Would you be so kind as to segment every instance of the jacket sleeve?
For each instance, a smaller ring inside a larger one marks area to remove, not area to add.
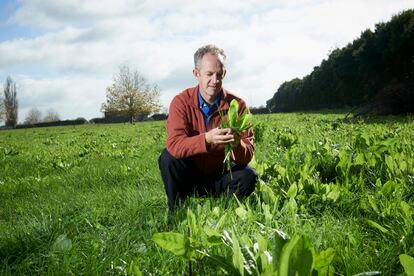
[[[168,152],[177,159],[181,159],[199,154],[206,153],[207,151],[205,140],[205,133],[201,133],[194,136],[190,136],[191,130],[191,123],[188,118],[191,115],[187,114],[185,103],[180,99],[180,98],[176,96],[171,103],[169,112],[169,116],[167,122],[167,139],[166,143]]]
[[[254,153],[254,137],[253,128],[251,128],[243,134],[241,138],[240,143],[234,150],[233,148],[234,158],[234,162],[239,165],[246,165],[250,162],[253,157]],[[241,105],[242,108],[240,110],[239,115],[247,108],[244,102],[242,102]]]

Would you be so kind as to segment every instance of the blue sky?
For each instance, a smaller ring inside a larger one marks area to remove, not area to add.
[[[64,1],[48,0],[0,0],[0,81],[4,82],[8,74],[17,82],[19,107],[19,122],[23,121],[29,109],[38,108],[44,113],[53,108],[65,119],[84,117],[88,119],[102,116],[100,108],[105,99],[105,88],[111,84],[113,77],[120,65],[127,64],[161,87],[161,102],[166,110],[174,95],[197,83],[191,74],[193,66],[192,55],[200,45],[212,43],[222,47],[228,56],[227,63],[228,73],[224,82],[224,87],[245,99],[252,106],[264,105],[273,95],[280,84],[293,78],[306,76],[335,48],[342,47],[360,35],[363,30],[374,27],[376,23],[387,21],[395,14],[412,7],[412,0],[320,1],[302,0],[298,1],[216,0],[205,1],[185,0],[140,1],[136,0],[68,0]]]

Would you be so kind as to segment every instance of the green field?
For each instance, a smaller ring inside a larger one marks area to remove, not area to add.
[[[132,124],[75,126],[5,131],[0,131],[0,271],[2,275],[15,274],[47,274],[98,275],[102,274],[155,275],[179,275],[192,273],[196,275],[238,274],[273,275],[276,270],[280,273],[305,273],[347,275],[379,270],[384,275],[396,275],[412,269],[414,252],[414,117],[386,117],[350,123],[339,120],[345,114],[324,114],[297,113],[255,116],[256,152],[252,165],[257,169],[260,179],[255,193],[247,199],[239,201],[235,198],[190,198],[174,216],[168,214],[165,192],[159,173],[157,159],[165,144],[165,122],[148,122]]]

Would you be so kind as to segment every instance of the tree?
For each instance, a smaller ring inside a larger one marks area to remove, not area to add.
[[[46,116],[43,118],[43,122],[55,122],[60,120],[60,115],[53,109],[49,109],[47,112]]]
[[[150,84],[147,79],[136,70],[132,71],[128,66],[121,66],[118,73],[114,77],[113,84],[106,88],[106,101],[102,105],[101,111],[121,115],[125,115],[129,116],[132,123],[134,116],[141,114],[147,115],[159,111],[161,107],[159,103],[160,91],[156,84]]]
[[[357,106],[363,104],[369,104],[373,98],[385,88],[390,87],[392,91],[406,91],[405,87],[410,87],[414,80],[414,34],[413,30],[414,22],[414,9],[410,9],[392,17],[390,22],[375,24],[375,31],[365,30],[351,43],[342,48],[331,51],[327,60],[323,60],[310,74],[300,79],[301,85],[296,85],[293,80],[282,84],[272,98],[266,104],[274,111],[291,111],[350,106]],[[386,95],[379,95],[381,99],[388,100],[391,105],[391,96],[396,94],[387,91]],[[404,105],[396,104],[387,108],[399,107],[402,113],[405,109]],[[405,104],[411,102],[410,94],[405,94]]]
[[[16,83],[12,80],[11,76],[7,77],[4,89],[4,106],[6,126],[13,127],[15,127],[17,123],[18,111],[18,107],[17,94]]]
[[[41,111],[36,108],[31,108],[33,109],[30,109],[25,119],[25,122],[23,123],[31,125],[33,124],[40,123],[42,120],[42,115]]]
[[[1,96],[0,94],[0,122],[4,121],[5,117],[5,111],[4,100]]]

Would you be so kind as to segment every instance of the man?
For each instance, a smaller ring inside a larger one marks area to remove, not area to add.
[[[239,102],[239,115],[247,108],[244,101],[222,88],[222,81],[226,73],[224,61],[226,57],[223,50],[213,45],[207,45],[198,49],[194,55],[195,67],[192,72],[198,82],[197,86],[185,90],[176,96],[171,102],[167,124],[167,147],[162,153],[159,159],[159,165],[167,196],[170,210],[173,210],[177,202],[192,194],[202,196],[206,195],[235,194],[240,197],[247,196],[253,192],[257,178],[255,171],[247,165],[254,155],[253,136],[253,130],[249,129],[242,137],[232,134],[230,128],[220,129],[221,120],[219,112],[226,115],[232,98]],[[226,144],[230,144],[234,153],[232,157],[232,177],[228,171],[223,171],[224,162],[224,148]]]

